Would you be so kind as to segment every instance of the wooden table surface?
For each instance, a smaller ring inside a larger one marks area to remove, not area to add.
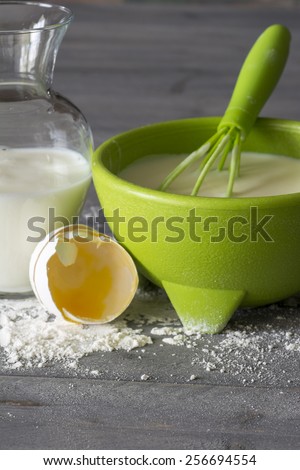
[[[158,342],[151,345],[140,362],[135,351],[91,355],[82,359],[82,366],[103,368],[102,378],[92,378],[85,375],[73,376],[55,364],[37,371],[26,370],[10,371],[0,365],[0,449],[163,449],[300,449],[300,355],[295,353],[292,358],[270,362],[268,372],[263,380],[256,376],[242,383],[237,374],[203,371],[198,380],[189,381],[189,377],[197,372],[192,360],[196,353],[201,357],[201,343],[198,351],[185,349],[179,355],[176,347],[160,348]],[[279,86],[264,110],[263,115],[300,120],[300,9],[290,1],[281,7],[254,3],[219,5],[199,4],[123,4],[117,0],[106,6],[100,0],[82,3],[70,2],[75,13],[75,19],[62,44],[57,62],[54,88],[72,100],[85,114],[93,129],[95,146],[116,133],[152,122],[197,116],[220,115],[224,110],[242,60],[255,38],[267,25],[281,22],[291,29],[293,40],[289,61]],[[292,307],[281,305],[247,312],[246,320],[262,329],[275,320],[274,310],[286,318],[285,329],[292,321],[294,330],[300,332],[300,312],[297,302]],[[95,193],[91,190],[85,209],[97,204]],[[218,337],[209,337],[211,348],[219,341]],[[143,308],[142,301],[137,301],[132,308]],[[143,372],[151,377],[146,381],[141,380]],[[165,300],[159,308],[171,308]]]

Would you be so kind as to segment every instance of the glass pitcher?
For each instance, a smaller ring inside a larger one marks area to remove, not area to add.
[[[30,257],[38,241],[42,240],[48,232],[64,224],[72,223],[82,207],[91,179],[90,160],[93,145],[90,127],[81,113],[72,103],[51,89],[55,61],[60,44],[72,19],[72,13],[68,8],[48,4],[24,2],[0,2],[0,294],[7,294],[31,292],[28,272]]]

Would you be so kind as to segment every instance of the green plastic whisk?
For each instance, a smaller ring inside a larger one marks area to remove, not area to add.
[[[256,41],[247,56],[240,71],[231,99],[215,134],[200,147],[183,160],[173,171],[169,173],[158,189],[164,192],[176,178],[186,169],[199,160],[201,160],[199,168],[199,175],[191,193],[192,196],[197,196],[207,174],[215,163],[219,160],[218,165],[219,170],[223,169],[228,155],[231,151],[231,159],[229,167],[229,178],[226,196],[232,197],[234,182],[240,170],[241,148],[241,143],[245,140],[254,124],[259,113],[274,89],[283,71],[289,53],[290,35],[289,30],[281,25],[272,25],[265,30]]]

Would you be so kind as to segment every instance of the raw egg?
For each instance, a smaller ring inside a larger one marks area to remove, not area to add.
[[[43,306],[51,313],[57,315],[61,314],[65,319],[79,323],[105,323],[109,322],[121,314],[128,306],[134,297],[138,284],[138,274],[133,260],[123,247],[109,237],[100,233],[85,225],[71,225],[59,229],[53,232],[37,245],[32,255],[30,265],[30,280],[33,291]]]

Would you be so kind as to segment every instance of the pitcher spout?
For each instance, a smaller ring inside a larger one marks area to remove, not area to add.
[[[11,84],[16,91],[17,84],[19,89],[31,87],[36,92],[39,88],[45,91],[49,89],[52,83],[54,67],[58,49],[69,24],[72,20],[74,14],[67,8],[48,4],[25,2],[4,3],[1,8],[0,27],[0,86],[8,95]]]

